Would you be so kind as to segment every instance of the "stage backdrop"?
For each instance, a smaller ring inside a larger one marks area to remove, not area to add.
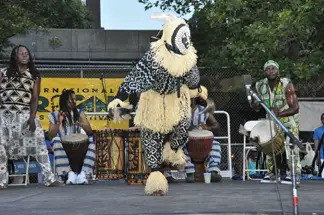
[[[58,110],[59,106],[59,97],[64,89],[73,89],[76,95],[77,101],[77,106],[85,112],[105,112],[106,108],[106,104],[104,95],[103,90],[102,82],[100,79],[82,78],[42,78],[41,89],[38,107],[38,115],[41,121],[43,129],[47,130],[49,126],[48,114],[54,110]],[[111,121],[107,122],[107,117],[103,115],[98,115],[96,116],[87,116],[93,130],[97,130],[107,128],[109,123],[109,128],[128,128],[128,121],[124,121],[120,123]],[[104,82],[107,93],[106,93],[108,102],[110,102],[116,94],[119,87],[123,80],[124,79],[105,79]]]

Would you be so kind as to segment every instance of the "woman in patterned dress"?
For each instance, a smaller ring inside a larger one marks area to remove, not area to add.
[[[6,188],[8,181],[8,172],[7,165],[8,159],[18,159],[29,155],[35,157],[39,164],[45,179],[44,182],[46,186],[59,186],[62,184],[55,180],[54,175],[51,170],[47,149],[46,149],[44,133],[39,119],[36,115],[41,82],[40,73],[35,69],[30,52],[25,46],[19,45],[12,50],[9,68],[0,69],[0,96],[1,100],[0,109],[0,188]]]

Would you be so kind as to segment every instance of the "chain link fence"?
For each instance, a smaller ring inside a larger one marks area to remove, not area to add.
[[[230,116],[230,120],[231,154],[233,174],[238,175],[242,175],[243,153],[243,136],[238,133],[239,126],[250,120],[256,120],[265,117],[265,112],[254,112],[250,107],[247,100],[244,87],[241,76],[246,73],[229,68],[208,68],[200,67],[201,77],[201,84],[207,87],[209,91],[209,97],[214,100],[217,110],[226,111]],[[123,65],[95,65],[85,64],[47,65],[38,65],[37,68],[41,71],[42,77],[47,78],[51,77],[74,78],[124,78],[133,67],[135,63],[131,62]],[[324,97],[324,73],[320,74],[307,81],[293,80],[298,97]],[[228,170],[228,150],[226,140],[219,140],[222,144],[222,157],[221,170]],[[221,126],[219,136],[227,136],[227,126],[226,117],[220,116],[215,117]]]

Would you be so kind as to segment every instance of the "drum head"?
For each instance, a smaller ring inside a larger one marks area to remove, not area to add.
[[[247,121],[244,125],[244,129],[250,132],[251,130],[252,132],[253,127],[261,121],[254,120],[256,121]]]
[[[266,143],[276,136],[276,135],[279,131],[279,129],[272,120],[263,120],[259,122],[252,128],[252,130],[250,134],[250,138],[258,138],[259,140],[259,144]]]
[[[189,133],[189,137],[197,138],[206,137],[212,137],[214,136],[212,132],[207,130],[195,129],[188,132]]]
[[[86,142],[88,140],[88,136],[84,134],[74,133],[72,134],[70,134],[66,136],[62,137],[62,142],[65,143],[75,143]]]

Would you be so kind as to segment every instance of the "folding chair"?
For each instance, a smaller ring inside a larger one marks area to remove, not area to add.
[[[26,162],[26,158],[23,158],[26,168],[24,169],[26,170],[24,174],[9,174],[9,178],[12,177],[25,177],[25,181],[24,183],[12,184],[7,185],[10,186],[27,186],[29,182],[29,168],[30,160],[30,156],[27,156],[27,160]]]
[[[248,169],[248,156],[250,151],[252,150],[256,150],[256,147],[251,144],[247,144],[247,137],[248,136],[244,135],[243,140],[243,181],[245,181],[245,177],[246,175],[248,180],[251,179],[250,175],[248,174],[252,171],[260,172],[268,172],[268,170],[266,169]],[[244,128],[247,132],[251,132],[251,131],[253,128],[259,121],[249,121],[244,124]]]

